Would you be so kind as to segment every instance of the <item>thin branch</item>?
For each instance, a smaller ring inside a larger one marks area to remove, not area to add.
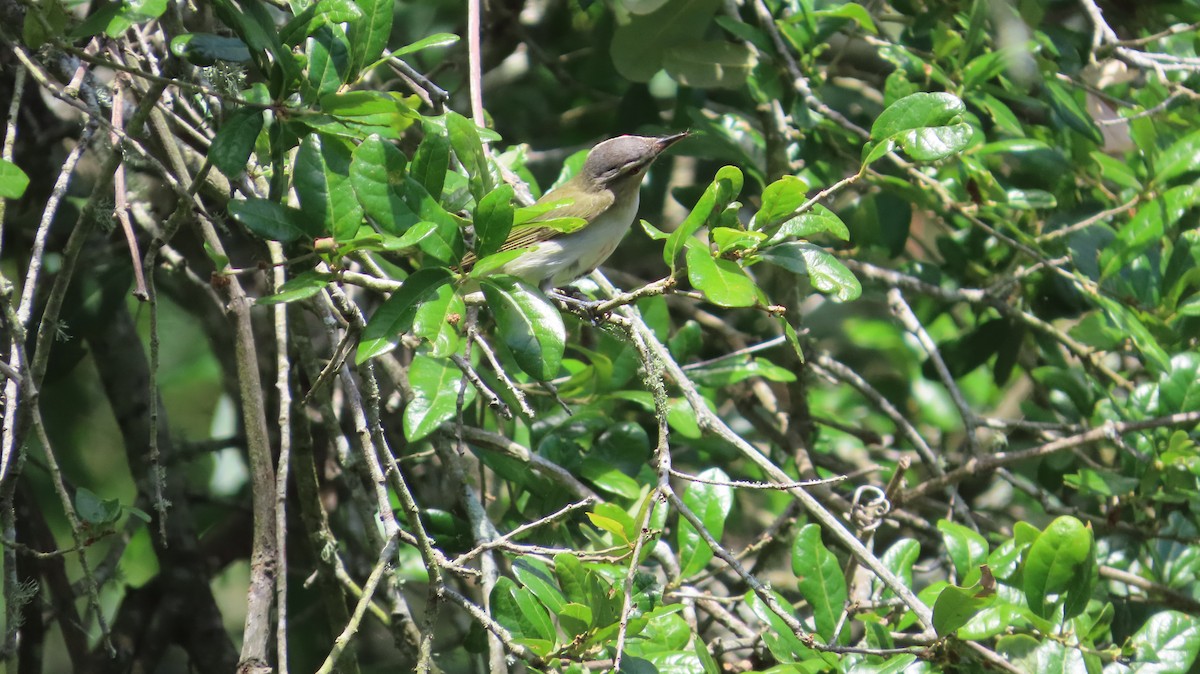
[[[1010,465],[1035,458],[1041,457],[1135,431],[1152,429],[1194,425],[1200,422],[1200,410],[1144,420],[1127,422],[1110,422],[1082,433],[1059,439],[1028,449],[973,457],[960,467],[924,482],[898,495],[897,502],[904,503],[972,477],[984,474],[998,467]]]

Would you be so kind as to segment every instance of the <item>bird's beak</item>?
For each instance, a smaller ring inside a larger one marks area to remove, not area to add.
[[[689,132],[686,131],[681,133],[659,137],[655,141],[655,149],[656,155],[662,152],[675,143],[689,136]]]

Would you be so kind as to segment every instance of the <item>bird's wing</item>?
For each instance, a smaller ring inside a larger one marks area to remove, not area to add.
[[[563,204],[533,218],[528,222],[513,227],[505,241],[496,252],[505,252],[531,246],[558,237],[565,233],[562,229],[538,224],[545,221],[572,218],[582,218],[588,213],[602,212],[608,209],[615,200],[615,195],[610,191],[606,190],[601,193],[589,197],[589,203],[574,202]],[[469,252],[463,258],[459,266],[460,271],[468,271],[478,259],[473,252]],[[538,200],[538,203],[548,203],[563,198],[551,191]]]

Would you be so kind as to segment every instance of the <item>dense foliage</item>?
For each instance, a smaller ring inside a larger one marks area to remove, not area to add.
[[[1053,1],[607,0],[394,3],[390,0],[129,0],[101,3],[3,1],[0,315],[6,356],[0,485],[5,615],[0,653],[11,672],[233,671],[1016,672],[1188,672],[1200,652],[1200,229],[1198,4]],[[607,265],[568,291],[545,291],[496,271],[519,252],[496,252],[511,230],[544,212],[532,200],[578,171],[590,145],[620,133],[659,135],[690,130],[646,177],[639,222]],[[457,264],[469,250],[481,258],[467,274]]]

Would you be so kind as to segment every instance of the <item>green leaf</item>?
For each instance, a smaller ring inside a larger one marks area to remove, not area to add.
[[[631,545],[639,537],[640,533],[639,526],[632,516],[619,506],[612,503],[601,503],[594,506],[593,511],[587,515],[608,520],[616,525],[616,529],[608,529],[616,536],[618,541],[622,541]]]
[[[717,256],[721,257],[733,251],[743,251],[752,249],[768,237],[763,233],[756,231],[750,231],[728,227],[716,227],[710,231],[711,240],[717,245]]]
[[[308,58],[307,79],[308,91],[306,99],[333,94],[350,78],[350,49],[347,37],[342,27],[337,24],[321,26],[307,43],[306,54]]]
[[[1095,570],[1094,548],[1092,530],[1071,516],[1061,516],[1053,521],[1031,545],[1023,569],[1023,582],[1028,604],[1035,614],[1045,619],[1052,619],[1055,609],[1066,601],[1086,604],[1086,595],[1090,595],[1090,579]],[[1064,618],[1069,618],[1073,615],[1068,613]]]
[[[938,520],[937,525],[938,530],[942,533],[944,542],[951,560],[955,566],[956,578],[961,582],[966,580],[969,574],[987,561],[989,550],[988,543],[981,535],[965,526],[946,520]]]
[[[424,127],[425,134],[413,159],[410,173],[426,190],[435,199],[441,199],[450,159],[450,142],[445,132],[436,125],[426,123]]]
[[[251,61],[251,54],[245,42],[238,38],[205,33],[188,33],[179,35],[172,39],[169,47],[172,53],[194,65],[205,66],[214,66],[218,60],[235,63],[245,63]]]
[[[463,299],[450,284],[438,286],[433,296],[420,303],[413,318],[412,334],[427,340],[431,346],[430,355],[434,357],[446,357],[457,352],[459,347],[459,326],[466,312],[466,307]]]
[[[762,204],[753,221],[753,228],[762,231],[768,231],[773,227],[793,217],[797,209],[807,201],[808,184],[804,181],[797,177],[788,175],[770,184],[762,192]]]
[[[338,242],[353,238],[363,221],[363,208],[357,201],[350,179],[351,149],[346,142],[336,137],[311,134],[305,138],[296,157],[293,179],[295,190],[307,217],[320,219]]]
[[[652,12],[633,15],[630,21],[616,28],[609,51],[616,69],[623,77],[635,82],[647,82],[663,67],[666,52],[671,48],[703,37],[713,15],[720,6],[720,0],[667,0]]]
[[[764,260],[798,274],[807,275],[814,288],[823,293],[831,295],[839,301],[852,301],[861,295],[861,285],[853,273],[834,256],[821,247],[805,242],[785,242],[760,251]]]
[[[255,197],[244,200],[235,200],[228,203],[228,212],[255,234],[263,238],[288,243],[305,237],[314,239],[324,234],[321,222],[315,222],[301,211],[270,200]]]
[[[405,235],[419,219],[403,198],[407,160],[395,146],[378,135],[372,134],[353,150],[349,171],[350,184],[357,199],[369,217],[385,232],[395,235]]]
[[[23,170],[10,161],[0,159],[0,198],[9,199],[19,199],[24,193],[30,180]]]
[[[118,499],[103,499],[89,489],[78,487],[75,494],[75,509],[82,520],[92,525],[101,526],[113,524],[121,517],[121,506]]]
[[[1066,125],[1086,138],[1100,146],[1104,143],[1102,132],[1085,108],[1064,85],[1053,79],[1046,79],[1043,83],[1051,108]]]
[[[940,637],[950,636],[969,622],[982,611],[995,603],[997,599],[994,580],[989,572],[984,573],[980,581],[970,587],[946,586],[939,595],[933,606],[933,627]]]
[[[904,97],[886,108],[871,127],[870,141],[864,150],[864,166],[883,156],[898,145],[914,160],[922,162],[933,161],[953,155],[965,148],[973,133],[971,126],[958,120],[965,111],[962,101],[954,95],[942,92],[932,93],[920,92]]]
[[[565,328],[559,311],[535,288],[515,277],[499,275],[481,279],[481,286],[488,304],[495,317],[502,340],[522,370],[537,380],[545,381],[557,376],[565,348]]]
[[[563,594],[568,602],[587,605],[589,600],[587,589],[587,574],[578,558],[571,554],[561,553],[554,556],[554,573]]]
[[[367,90],[345,92],[321,96],[320,107],[324,114],[313,114],[296,117],[301,121],[317,131],[354,138],[365,138],[374,133],[386,138],[398,139],[409,126],[420,119],[420,115],[403,101],[399,95]]]
[[[1181,175],[1200,170],[1200,130],[1196,130],[1175,142],[1162,153],[1155,162],[1155,171],[1154,182],[1161,185]]]
[[[435,234],[438,227],[437,223],[423,220],[414,224],[398,237],[385,236],[383,242],[383,249],[390,251],[401,251],[415,247],[423,243],[425,239]]]
[[[851,20],[864,30],[874,35],[878,35],[878,30],[867,9],[858,3],[848,2],[837,6],[811,12],[815,17],[826,18],[838,18]]]
[[[1200,353],[1185,352],[1173,356],[1169,364],[1170,369],[1160,380],[1159,389],[1161,412],[1170,414],[1195,411],[1200,408]]]
[[[827,643],[832,643],[837,622],[846,605],[847,591],[844,575],[838,560],[822,543],[820,525],[806,524],[798,533],[792,547],[791,564],[797,579],[799,591],[812,607],[817,631]]]
[[[1196,617],[1175,611],[1164,611],[1154,614],[1131,639],[1131,644],[1136,650],[1136,658],[1133,664],[1136,672],[1190,672],[1200,649],[1200,621]]]
[[[1111,276],[1142,255],[1151,247],[1160,243],[1165,233],[1175,226],[1184,215],[1200,201],[1200,189],[1193,185],[1180,185],[1166,190],[1158,197],[1140,206],[1132,218],[1118,230],[1117,239],[1111,249],[1112,253],[1106,256],[1102,254],[1102,278]]]
[[[1152,333],[1135,313],[1120,303],[1102,294],[1093,296],[1093,300],[1102,307],[1109,318],[1119,331],[1129,335],[1131,344],[1146,357],[1148,364],[1154,372],[1163,372],[1169,370],[1169,358],[1156,336]]]
[[[573,639],[585,633],[592,627],[594,619],[592,609],[585,605],[576,603],[569,603],[556,613],[560,625],[566,634]]]
[[[322,29],[336,26],[340,29],[340,24],[360,19],[363,14],[353,0],[322,0],[308,5],[304,10],[297,14],[280,29],[280,39],[283,44],[293,46]]]
[[[417,305],[440,286],[449,282],[453,277],[448,270],[437,268],[426,268],[414,272],[373,314],[364,329],[356,354],[356,364],[360,364],[371,358],[387,352],[394,348],[400,336],[411,329]]]
[[[594,485],[600,490],[610,494],[632,500],[637,498],[640,492],[640,486],[638,482],[607,461],[594,457],[586,457],[579,468],[579,474]]]
[[[495,189],[478,202],[475,212],[475,228],[476,236],[475,253],[479,259],[497,252],[507,239],[514,223],[514,208],[512,204],[514,189],[507,183]]]
[[[500,577],[492,590],[490,602],[493,614],[498,622],[510,631],[513,637],[524,640],[531,639],[547,641],[552,645],[555,639],[554,627],[546,610],[527,589],[518,587],[510,577]]]
[[[716,175],[688,216],[668,238],[664,251],[664,261],[674,272],[676,257],[683,251],[687,241],[703,226],[708,223],[713,213],[720,213],[741,191],[744,179],[741,171],[737,167],[725,166],[718,170]]]
[[[1057,207],[1057,200],[1053,194],[1044,190],[1034,189],[1009,189],[1005,191],[1006,203],[1014,208],[1023,210],[1052,209]]]
[[[671,77],[684,86],[699,88],[713,88],[736,89],[744,85],[757,60],[753,52],[744,44],[719,41],[694,41],[670,47],[663,53],[663,66]]]
[[[913,566],[916,562],[920,554],[920,544],[915,540],[908,538],[902,538],[891,545],[881,557],[881,561],[884,566],[903,581],[905,585],[911,589],[913,585]],[[884,596],[890,596],[891,590],[885,590]]]
[[[332,279],[330,275],[314,270],[310,270],[300,274],[284,283],[276,294],[255,300],[255,305],[269,305],[299,301],[315,295],[327,286]]]
[[[774,657],[781,663],[787,664],[809,662],[818,654],[803,643],[784,619],[770,609],[762,599],[751,590],[744,595],[744,603],[759,619],[770,627],[761,634],[762,640]],[[790,605],[788,601],[777,593],[771,593],[778,605],[786,612]],[[811,672],[831,671],[832,662],[827,662],[822,666],[803,669],[798,671]],[[797,671],[796,667],[785,671]]]
[[[449,33],[435,33],[398,49],[392,53],[393,56],[398,57],[417,52],[425,49],[448,46],[455,44],[460,40],[459,36]]]
[[[796,376],[792,371],[778,366],[765,359],[745,356],[740,358],[728,358],[706,367],[689,370],[691,376],[696,383],[702,386],[722,387],[731,385],[752,377],[762,377],[770,381],[781,382],[789,382],[796,381]]]
[[[513,572],[517,579],[536,596],[538,600],[554,614],[560,614],[568,603],[558,585],[553,570],[544,562],[534,557],[523,555],[513,561]]]
[[[705,245],[699,244],[688,247],[686,258],[689,280],[694,287],[703,293],[708,300],[720,306],[733,307],[753,306],[758,298],[758,291],[753,281],[737,263],[730,260],[714,259]]]
[[[457,113],[449,112],[445,118],[450,142],[456,156],[462,164],[467,173],[472,194],[478,201],[493,189],[494,184],[480,136],[478,126],[471,120]]]
[[[1063,475],[1063,484],[1085,494],[1091,494],[1107,498],[1130,495],[1135,493],[1141,483],[1140,479],[1107,471],[1100,471],[1089,469],[1081,469],[1075,473]]]
[[[815,203],[809,211],[783,222],[769,239],[768,245],[778,243],[795,238],[809,239],[818,234],[827,232],[844,241],[849,241],[849,230],[844,222],[835,214],[827,208]]]
[[[958,118],[966,110],[960,98],[951,94],[942,92],[919,92],[902,98],[886,108],[877,118],[871,127],[870,138],[877,141],[894,137],[902,133],[916,129],[942,126]]]
[[[691,482],[682,498],[683,503],[698,516],[713,539],[719,542],[722,538],[725,524],[733,504],[733,491],[730,485]],[[712,550],[690,523],[681,517],[677,534],[681,578],[687,578],[703,570],[713,556]],[[731,479],[723,470],[713,467],[703,471],[697,476],[703,479],[716,482],[727,482]]]
[[[58,38],[66,33],[66,29],[69,21],[67,11],[60,0],[46,0],[40,3],[26,5],[25,16],[22,28],[22,37],[26,47],[33,51],[40,49],[51,37]]]
[[[367,64],[375,62],[386,48],[392,29],[393,22],[394,0],[354,0],[361,15],[350,22],[347,31],[350,47],[350,60],[351,72],[358,74]]]
[[[460,391],[464,391],[464,405],[469,405],[475,398],[475,389],[465,382],[461,371],[447,360],[418,354],[414,356],[408,371],[409,380],[413,391],[413,397],[405,407],[403,415],[403,426],[405,437],[409,442],[416,442],[426,437],[455,416]]]
[[[243,108],[231,114],[214,137],[209,150],[208,157],[216,168],[230,178],[235,178],[244,171],[264,123],[263,111],[255,108]]]

